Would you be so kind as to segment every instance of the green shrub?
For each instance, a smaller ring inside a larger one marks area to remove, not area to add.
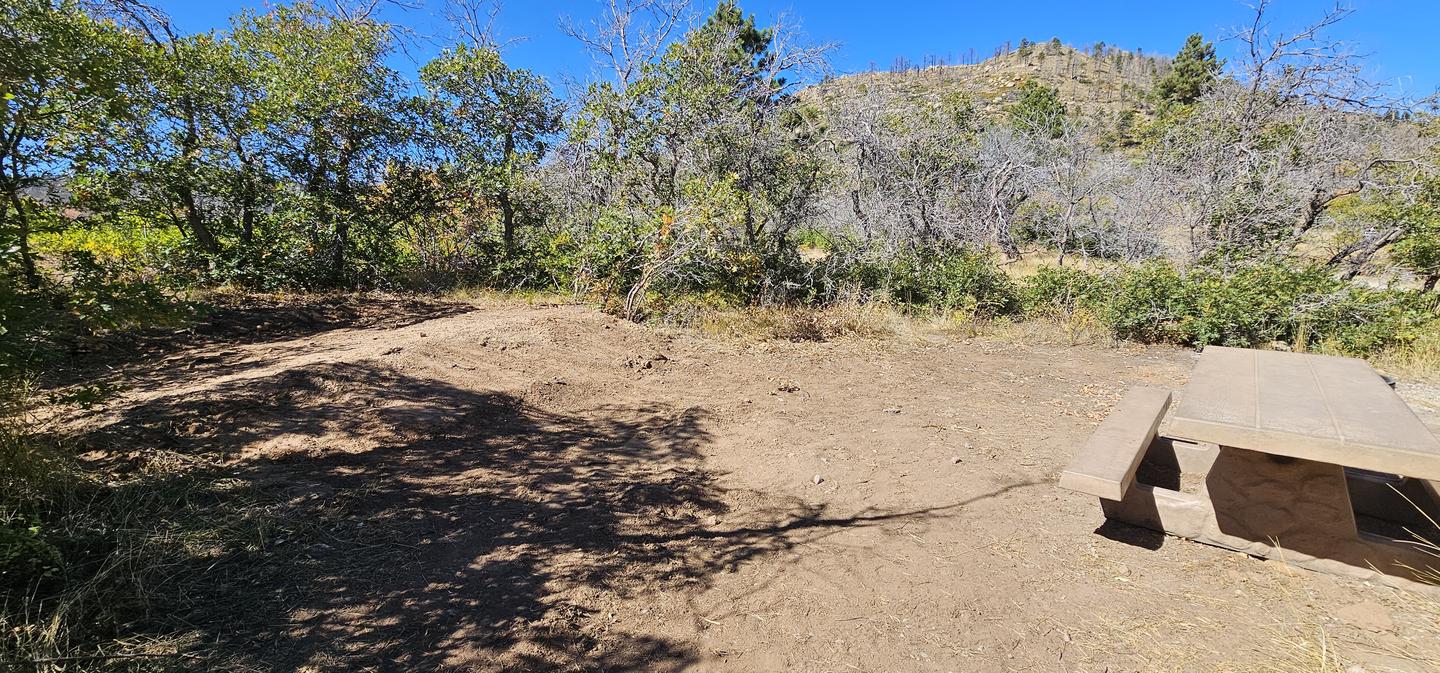
[[[1019,306],[1016,285],[994,262],[988,254],[961,249],[940,251],[922,250],[899,256],[888,270],[886,288],[897,302],[911,306],[950,310],[967,310],[981,316],[996,316],[1014,312]]]
[[[1408,346],[1426,336],[1428,331],[1440,326],[1440,312],[1436,296],[1409,291],[1381,290],[1352,286],[1324,298],[1315,304],[1302,307],[1301,318],[1304,331],[1310,335],[1309,342],[1337,352],[1355,355],[1371,355],[1393,347]]]
[[[1120,338],[1151,343],[1168,343],[1198,347],[1213,344],[1240,347],[1262,346],[1279,341],[1301,349],[1319,345],[1331,351],[1363,356],[1412,342],[1423,334],[1424,326],[1440,315],[1434,298],[1417,292],[1369,289],[1344,283],[1322,266],[1276,260],[1225,270],[1202,264],[1183,272],[1167,262],[1153,261],[1104,275],[1072,268],[1043,267],[1021,284],[1018,297],[1026,316],[1052,316],[1083,309],[1099,315],[1103,323]]]
[[[42,537],[40,527],[33,523],[0,520],[0,594],[19,597],[26,595],[39,586],[43,586],[59,579],[62,568],[62,559],[59,550]]]
[[[63,292],[70,311],[88,330],[110,329],[169,321],[178,305],[154,282],[144,277],[139,271],[120,264],[103,262],[87,251],[72,251],[63,256],[60,267],[66,282]]]
[[[73,252],[85,252],[102,261],[156,266],[175,249],[185,244],[185,237],[173,226],[155,225],[135,216],[122,214],[111,221],[91,222],[77,222],[56,231],[35,234],[31,244],[38,254],[59,256]]]
[[[1164,262],[1148,262],[1121,273],[1116,279],[1113,293],[1101,312],[1102,318],[1120,338],[1150,343],[1188,343],[1190,335],[1185,326],[1186,321],[1195,315],[1195,305],[1186,285],[1186,279],[1171,265]]]
[[[1239,268],[1227,274],[1204,267],[1193,269],[1185,278],[1189,298],[1193,303],[1193,314],[1184,321],[1185,343],[1200,346],[1211,344],[1242,347],[1266,344],[1275,341],[1292,342],[1300,324],[1304,322],[1302,311],[1304,307],[1323,302],[1341,288],[1342,283],[1332,277],[1328,271],[1318,266],[1272,262]]]
[[[1079,308],[1094,310],[1102,306],[1109,300],[1113,287],[1112,280],[1104,276],[1074,267],[1042,266],[1035,273],[1022,281],[1019,290],[1019,299],[1022,311],[1029,316],[1051,316],[1070,313]]]

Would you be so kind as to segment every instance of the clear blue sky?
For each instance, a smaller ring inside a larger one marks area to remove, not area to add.
[[[832,59],[840,73],[887,68],[899,55],[919,64],[928,54],[957,59],[972,49],[983,58],[1007,40],[1015,45],[1023,36],[1040,42],[1055,37],[1079,47],[1101,41],[1124,48],[1173,54],[1189,33],[1200,32],[1210,39],[1222,38],[1251,17],[1251,11],[1242,0],[1007,0],[997,1],[932,0],[741,0],[740,5],[766,25],[781,13],[797,18],[812,41],[840,43]],[[1440,88],[1440,0],[1350,0],[1344,4],[1356,13],[1331,30],[1331,36],[1345,41],[1354,51],[1370,55],[1372,75],[1421,96]],[[601,0],[507,0],[496,27],[503,38],[524,38],[505,49],[510,64],[535,70],[559,86],[564,73],[585,80],[591,63],[579,45],[558,30],[562,15],[583,22],[599,14]],[[264,0],[159,0],[182,31],[195,32],[225,27],[229,16],[246,7],[262,10],[269,4]],[[402,10],[388,5],[383,13],[388,20],[413,27],[417,34],[442,38],[445,32],[441,0],[410,1],[419,8]],[[1274,30],[1294,29],[1322,15],[1335,2],[1323,0],[1276,0],[1271,13]],[[424,60],[435,48],[422,43],[411,55]],[[714,0],[695,0],[696,11],[710,10]],[[407,72],[415,67],[399,58],[394,65]],[[1223,58],[1234,45],[1218,45]]]

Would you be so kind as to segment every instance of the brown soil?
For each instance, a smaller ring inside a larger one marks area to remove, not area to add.
[[[188,460],[214,481],[204,492],[221,504],[237,492],[270,523],[229,533],[243,541],[190,540],[201,580],[144,628],[190,634],[189,649],[219,668],[255,670],[966,671],[1314,670],[1321,644],[1370,670],[1423,670],[1440,657],[1434,604],[1391,589],[1306,572],[1104,521],[1096,501],[1055,487],[1058,472],[1128,385],[1182,385],[1194,355],[1178,349],[1069,347],[929,335],[880,341],[746,344],[636,326],[582,307],[468,306],[376,305],[388,318],[278,326],[261,339],[238,313],[198,344],[156,355],[113,376],[125,392],[75,423],[93,449],[86,457],[143,476],[160,455]]]

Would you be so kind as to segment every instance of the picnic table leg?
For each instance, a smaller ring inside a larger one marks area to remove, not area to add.
[[[1408,568],[1440,567],[1440,560],[1414,547],[1367,536],[1357,529],[1343,466],[1277,456],[1231,447],[1219,447],[1198,494],[1188,493],[1137,483],[1121,501],[1102,501],[1107,517],[1159,530],[1182,537],[1315,570],[1414,588],[1415,573]]]
[[[1277,545],[1284,552],[1319,558],[1330,557],[1354,565],[1364,565],[1363,551],[1354,544],[1358,535],[1347,489],[1343,467],[1300,459],[1282,457],[1231,447],[1222,447],[1205,480],[1205,489],[1214,512],[1214,535],[1229,547],[1263,556],[1270,556]]]

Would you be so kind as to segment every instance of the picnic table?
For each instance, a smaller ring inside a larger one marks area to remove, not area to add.
[[[1435,534],[1440,514],[1435,481],[1440,481],[1440,443],[1380,375],[1361,359],[1211,346],[1204,349],[1165,426],[1172,395],[1167,389],[1132,388],[1061,476],[1060,486],[1098,496],[1107,518],[1307,568],[1412,587],[1429,568],[1440,569],[1440,558],[1427,551],[1415,535]]]

